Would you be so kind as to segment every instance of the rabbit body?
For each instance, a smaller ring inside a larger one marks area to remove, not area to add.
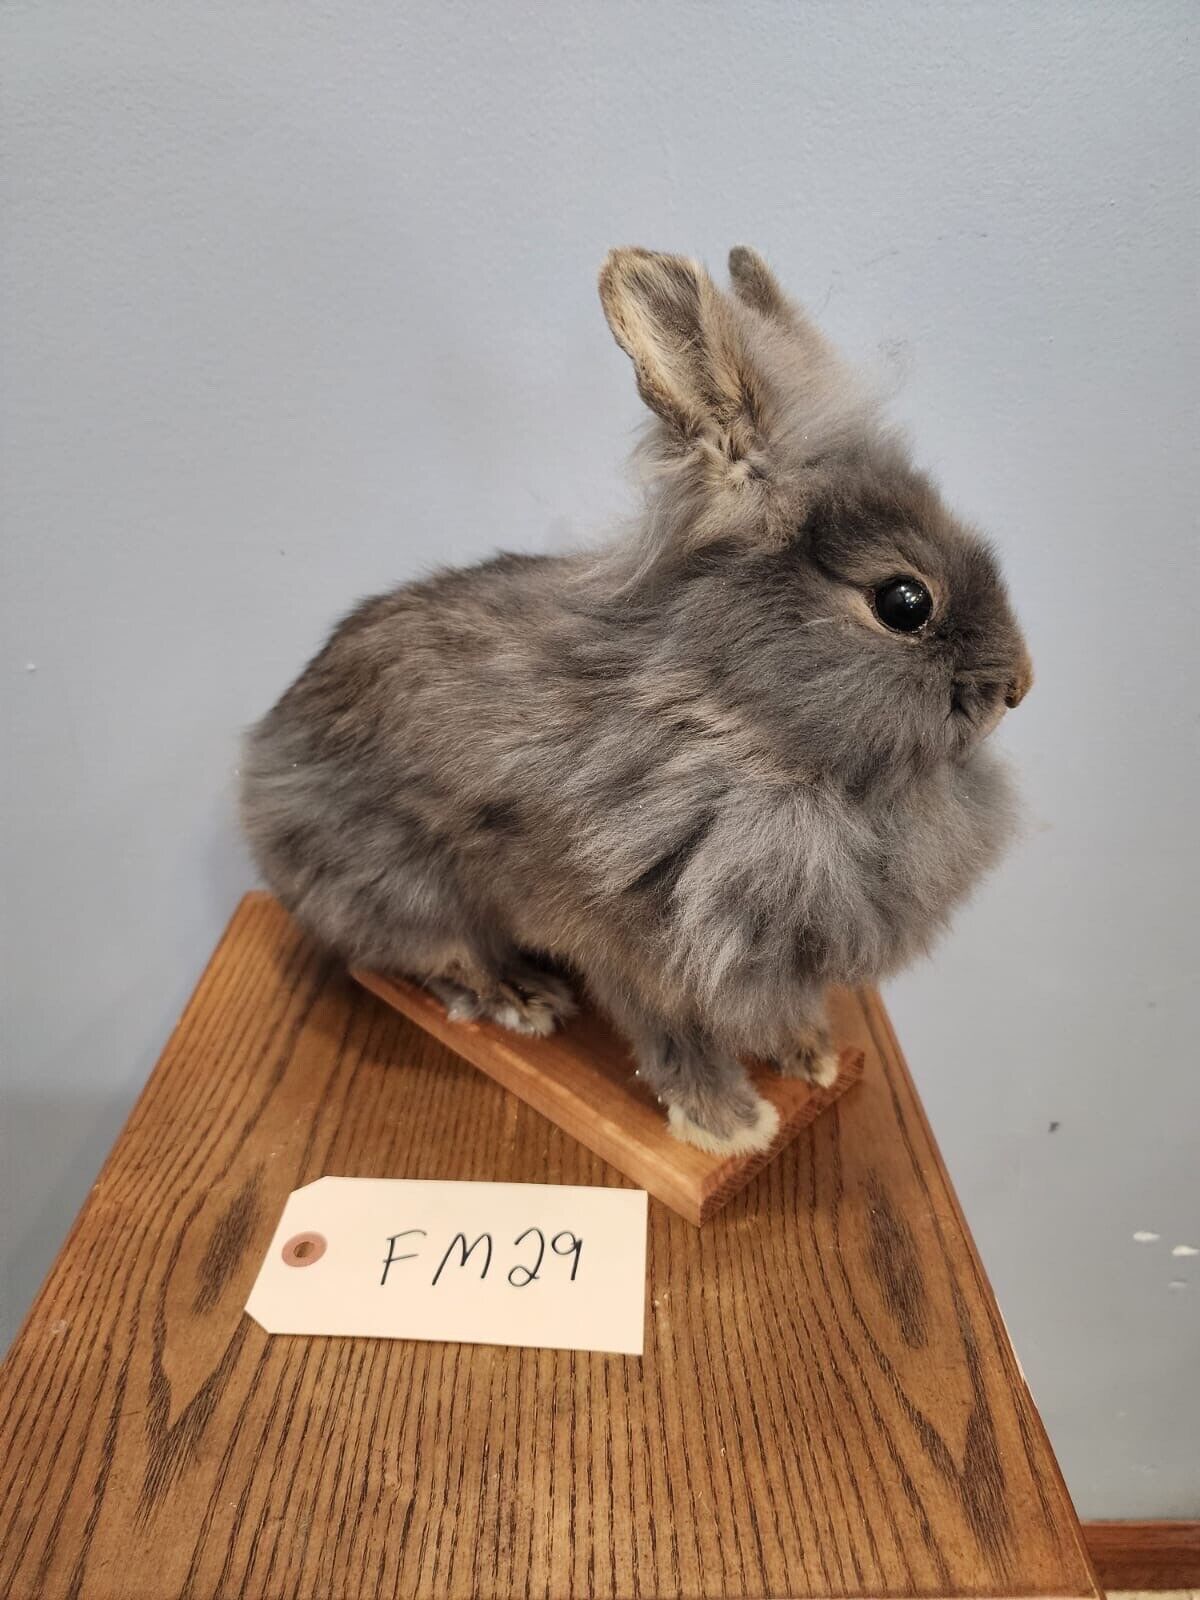
[[[989,551],[953,520],[755,257],[734,253],[736,300],[721,296],[693,263],[625,251],[610,259],[605,307],[659,421],[651,445],[655,475],[645,519],[604,551],[564,557],[504,557],[407,585],[359,606],[247,739],[242,778],[244,824],[265,878],[302,923],[351,963],[406,973],[429,985],[457,1016],[485,1015],[523,1031],[545,1032],[572,1012],[568,973],[619,1026],[680,1136],[724,1152],[764,1146],[775,1134],[774,1110],[753,1091],[737,1057],[751,1053],[822,1083],[834,1067],[820,996],[826,984],[877,980],[921,953],[1009,836],[1010,784],[982,738],[1028,683],[1028,660]],[[674,290],[698,281],[697,312],[707,373],[719,368],[712,345],[733,338],[758,387],[751,423],[734,401],[700,395],[700,423],[676,413],[695,396],[661,352],[681,316]],[[919,639],[891,632],[871,610],[872,585],[918,571],[936,609]],[[639,315],[661,342],[647,355]],[[807,415],[807,441],[794,440],[797,412]]]

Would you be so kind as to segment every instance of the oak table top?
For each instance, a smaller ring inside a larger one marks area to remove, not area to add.
[[[1097,1593],[1076,1518],[886,1016],[874,994],[842,998],[835,1019],[840,1041],[865,1055],[863,1082],[825,1112],[700,1230],[650,1200],[646,1354],[635,1357],[378,1340],[270,1338],[242,1310],[289,1191],[324,1174],[623,1184],[614,1169],[362,989],[312,947],[266,895],[244,899],[76,1222],[0,1374],[0,1595],[10,1600],[347,1600],[539,1597],[1078,1596]]]

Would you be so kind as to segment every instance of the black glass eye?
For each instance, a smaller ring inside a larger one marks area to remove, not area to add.
[[[911,634],[924,626],[932,614],[933,602],[930,592],[919,579],[912,577],[898,577],[889,580],[878,588],[874,595],[875,610],[880,620],[891,630]]]

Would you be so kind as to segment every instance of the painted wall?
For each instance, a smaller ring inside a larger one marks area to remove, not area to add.
[[[0,12],[3,57],[2,442],[3,928],[0,1204],[1,1338],[10,1337],[240,892],[252,881],[229,811],[237,731],[270,703],[348,601],[448,559],[467,560],[498,546],[557,550],[629,504],[619,467],[639,412],[628,367],[602,324],[593,278],[608,245],[634,241],[701,254],[718,268],[731,242],[755,242],[848,350],[907,372],[898,407],[949,494],[1002,543],[1039,670],[1038,688],[1004,733],[1027,778],[1029,836],[932,963],[892,988],[897,1023],[1081,1512],[1092,1516],[1196,1514],[1200,1261],[1170,1251],[1200,1242],[1196,1052],[1197,573],[1196,14],[1188,4],[791,4],[413,4],[9,3]]]

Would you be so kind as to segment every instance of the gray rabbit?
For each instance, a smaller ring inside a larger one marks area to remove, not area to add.
[[[861,387],[750,249],[731,253],[732,293],[722,292],[697,262],[638,249],[614,250],[600,274],[602,306],[655,419],[642,450],[649,485],[644,513],[604,550],[561,557],[504,556],[407,585],[358,606],[248,738],[243,767],[243,821],[263,875],[304,926],[348,962],[413,976],[442,998],[451,1014],[542,1035],[573,1013],[568,974],[618,1025],[678,1136],[720,1153],[761,1149],[773,1141],[777,1114],[754,1090],[738,1058],[751,1054],[821,1085],[837,1072],[821,996],[826,984],[874,982],[923,952],[1011,833],[1010,783],[984,739],[1031,684],[1031,664],[992,551],[949,513]]]

